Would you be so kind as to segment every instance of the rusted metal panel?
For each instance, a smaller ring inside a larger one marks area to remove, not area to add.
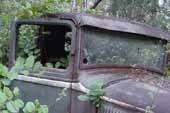
[[[71,113],[97,113],[96,110],[95,105],[94,105],[89,101],[83,102],[79,100],[78,101],[78,96],[83,94],[85,94],[79,91],[72,90],[71,105]]]
[[[167,40],[170,40],[170,33],[166,32],[164,32],[160,29],[153,27],[149,26],[145,24],[134,22],[130,22],[124,21],[119,19],[119,20],[114,18],[101,16],[92,15],[88,14],[78,13],[59,13],[57,14],[51,14],[45,15],[42,17],[51,18],[66,19],[74,21],[74,23],[78,26],[87,26],[96,27],[104,29],[116,31],[125,32],[136,34],[144,35]]]
[[[48,106],[49,108],[49,113],[70,113],[70,109],[71,105],[70,106],[71,91],[68,89],[66,93],[67,96],[63,97],[60,101],[56,101],[57,98],[60,98],[59,94],[62,90],[63,88],[51,86],[49,85],[40,84],[29,82],[27,82],[19,80],[14,80],[11,85],[12,88],[17,87],[21,90],[21,93],[19,98],[23,99],[25,102],[30,101],[35,101],[33,100],[37,99],[43,104]]]
[[[170,111],[170,105],[168,104],[170,100],[170,92],[169,87],[165,86],[167,78],[162,78],[161,76],[151,73],[144,73],[132,72],[122,71],[102,72],[93,70],[89,70],[87,71],[83,71],[80,75],[79,80],[82,85],[88,89],[90,89],[91,84],[93,84],[95,80],[96,81],[100,81],[104,83],[104,87],[103,87],[106,93],[107,94],[105,96],[109,99],[113,99],[142,109],[145,111],[146,107],[153,107],[153,109],[152,109],[154,113],[169,113]],[[107,106],[113,111],[117,109],[115,108],[114,110],[114,105],[112,102],[109,104],[104,105],[107,107]],[[120,107],[124,110],[119,110],[123,112],[129,109],[124,106]],[[102,107],[102,111],[108,109],[103,108]],[[109,107],[112,103],[112,108]],[[131,113],[130,111],[126,113]],[[139,112],[142,113],[146,113],[144,112]],[[122,104],[117,104],[120,105]]]
[[[146,107],[150,106],[150,107],[154,106],[153,108],[153,112],[156,113],[169,113],[170,111],[170,105],[166,102],[169,102],[170,100],[170,92],[167,91],[160,88],[156,87],[143,83],[134,81],[135,80],[127,80],[110,86],[106,88],[106,96],[112,98],[129,104],[134,105],[141,108],[146,109]]]

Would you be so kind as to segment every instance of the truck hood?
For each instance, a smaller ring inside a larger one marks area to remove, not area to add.
[[[134,106],[145,109],[148,107],[151,107],[151,110],[155,113],[170,113],[170,94],[168,91],[161,88],[157,87],[144,83],[137,81],[133,80],[125,80],[121,82],[111,85],[106,88],[105,87],[106,96],[113,99],[126,103],[127,103]]]
[[[80,83],[88,89],[90,88],[91,84],[98,80],[103,81],[104,85],[105,95],[106,96],[115,100],[135,106],[140,108],[145,109],[148,107],[149,107],[153,108],[151,110],[155,113],[170,113],[170,92],[162,85],[160,84],[166,79],[157,75],[141,75],[135,76],[132,74],[108,73],[87,73],[85,72],[84,74],[83,72],[79,78]]]

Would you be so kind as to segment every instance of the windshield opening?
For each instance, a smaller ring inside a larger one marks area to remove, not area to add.
[[[101,29],[93,28],[85,28],[84,31],[84,38],[83,57],[83,63],[88,65],[93,64],[105,64],[130,65],[135,65],[152,66],[161,69],[163,69],[164,51],[164,46],[163,48],[164,43],[163,41],[156,38],[150,37],[148,37],[141,35],[118,32],[110,31]]]

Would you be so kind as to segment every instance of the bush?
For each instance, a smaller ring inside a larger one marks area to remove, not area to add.
[[[11,20],[22,19],[32,19],[37,18],[42,15],[48,13],[54,13],[66,11],[69,11],[70,4],[70,0],[23,0],[17,1],[19,0],[13,0],[11,3],[11,0],[3,0],[5,1],[0,1],[0,62],[4,63],[2,64],[7,64],[9,51],[9,47],[10,31],[10,24]],[[33,27],[26,27],[22,26],[20,30],[20,38],[19,47],[18,45],[19,51],[18,56],[27,57],[31,55],[38,55],[38,50],[36,50],[35,41],[36,40],[32,40],[33,38],[35,39],[37,35],[36,32],[36,27],[32,26]],[[23,49],[26,48],[27,45],[27,49]]]

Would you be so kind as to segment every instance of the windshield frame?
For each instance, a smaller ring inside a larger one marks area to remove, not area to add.
[[[87,64],[83,63],[84,56],[83,55],[83,51],[85,43],[85,28],[84,26],[81,30],[80,49],[80,70],[96,69],[141,69],[141,70],[153,72],[163,75],[164,71],[165,64],[167,63],[168,55],[165,53],[163,57],[163,65],[163,69],[161,69],[157,67],[153,66],[148,66],[140,64],[136,65],[118,64]],[[167,40],[163,40],[159,38],[153,37],[150,38],[154,38],[167,42]],[[100,28],[98,28],[94,27],[94,28],[98,29],[102,29]],[[104,29],[102,30],[106,30],[108,29]],[[124,32],[127,33],[129,32]],[[129,33],[132,34],[134,33]],[[136,34],[139,35],[141,34]]]

